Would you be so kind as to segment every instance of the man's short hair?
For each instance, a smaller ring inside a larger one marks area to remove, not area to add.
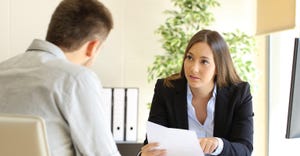
[[[72,51],[76,50],[80,47],[86,42],[92,39],[98,38],[103,40],[106,38],[113,26],[112,16],[110,12],[102,3],[97,0],[63,0],[58,6],[52,16],[48,29],[46,40],[60,47],[66,51]]]

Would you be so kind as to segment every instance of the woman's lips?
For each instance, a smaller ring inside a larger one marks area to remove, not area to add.
[[[201,79],[195,76],[191,75],[190,75],[189,77],[194,80],[196,80]]]

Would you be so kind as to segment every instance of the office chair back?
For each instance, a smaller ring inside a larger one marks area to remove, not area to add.
[[[46,128],[44,120],[41,117],[28,115],[18,115],[0,114],[0,155],[3,156],[50,156],[50,154],[47,141]]]

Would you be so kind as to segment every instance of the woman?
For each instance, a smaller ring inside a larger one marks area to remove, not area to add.
[[[181,72],[157,81],[149,117],[149,121],[168,127],[173,128],[187,129],[195,131],[199,139],[200,146],[206,155],[239,156],[250,156],[253,149],[253,120],[252,97],[250,91],[250,87],[247,82],[243,82],[237,74],[232,61],[227,44],[218,32],[209,30],[201,30],[192,37],[185,51]],[[165,155],[167,151],[154,149],[159,145],[156,143],[148,143],[146,139],[141,151],[142,156],[161,155]]]

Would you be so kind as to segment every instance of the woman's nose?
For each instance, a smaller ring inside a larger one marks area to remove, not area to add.
[[[198,63],[195,62],[191,64],[191,71],[194,73],[198,73],[200,69],[200,67]]]

